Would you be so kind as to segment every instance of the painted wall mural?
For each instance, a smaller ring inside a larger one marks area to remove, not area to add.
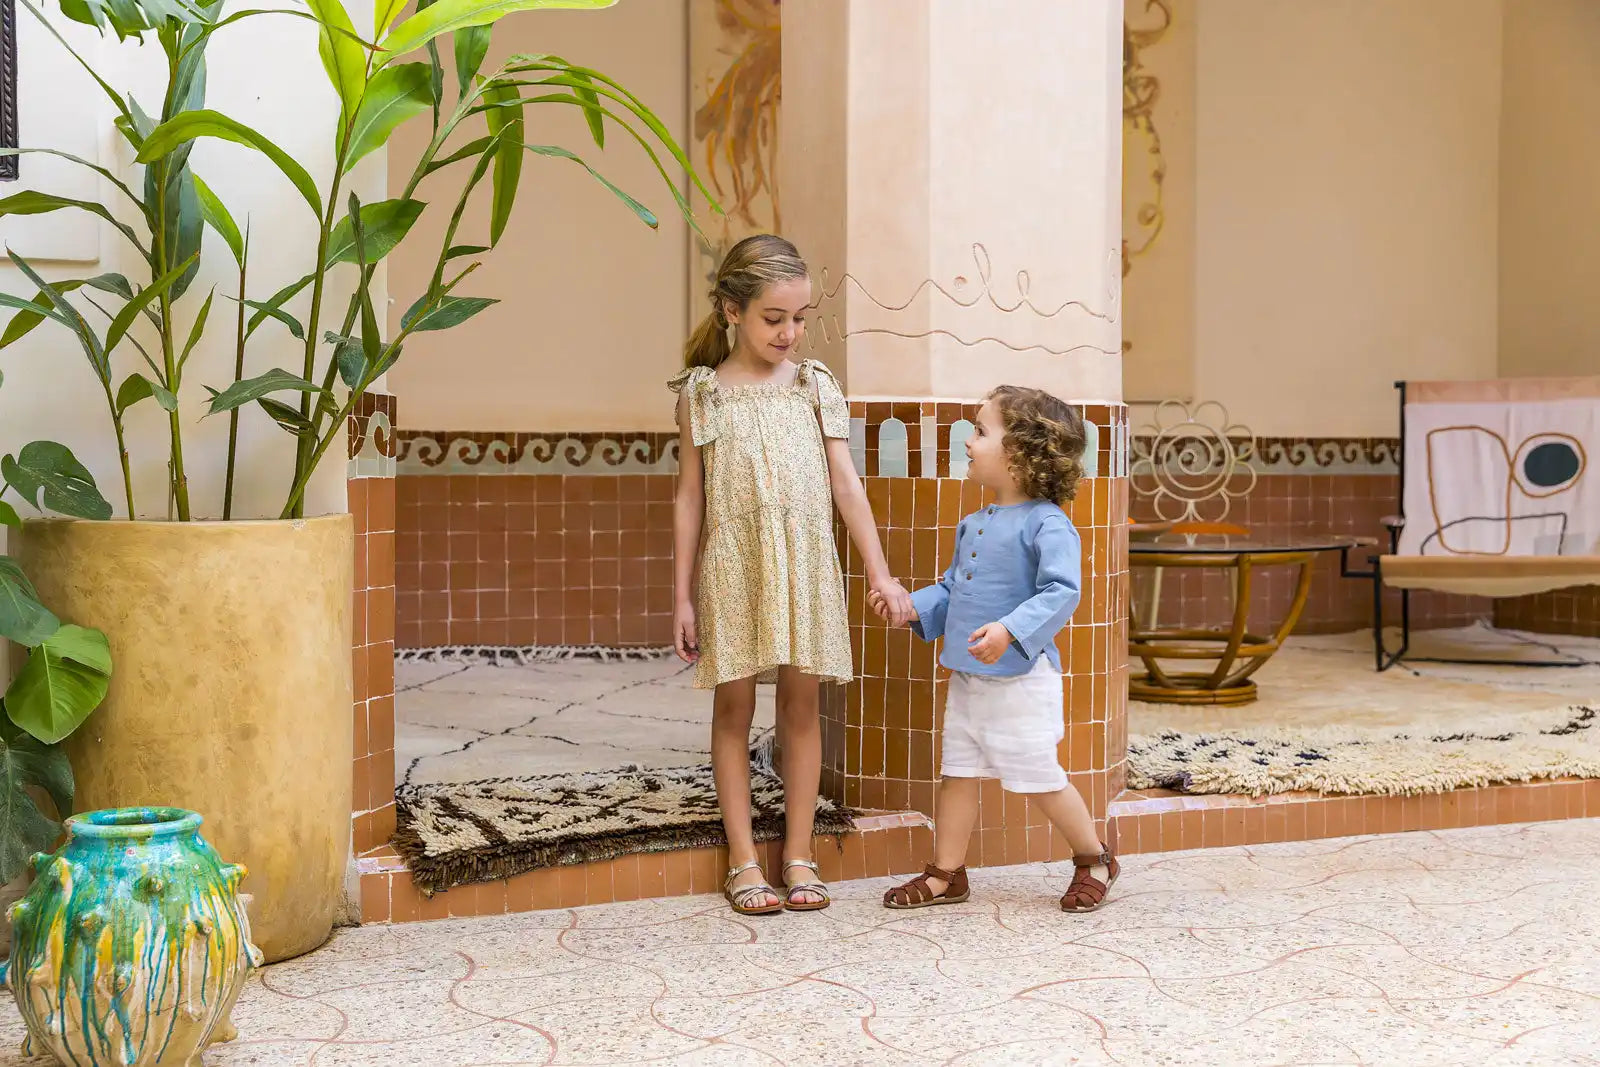
[[[777,185],[777,162],[781,91],[781,0],[691,0],[689,7],[689,101],[692,119],[690,156],[726,213],[722,217],[705,213],[704,229],[709,246],[690,232],[690,320],[697,323],[706,312],[706,293],[714,283],[716,269],[729,246],[754,233],[781,232],[782,222]]]
[[[1188,400],[1193,390],[1195,354],[1195,91],[1196,49],[1195,0],[1128,0],[1124,30],[1123,131],[1123,337],[1125,398],[1130,401]]]

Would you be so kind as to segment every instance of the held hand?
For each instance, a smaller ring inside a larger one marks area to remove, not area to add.
[[[909,595],[900,583],[892,578],[884,578],[872,583],[868,596],[868,601],[874,611],[892,627],[897,627],[905,625],[918,617]]]
[[[673,626],[675,651],[679,658],[690,664],[697,663],[699,656],[695,611],[692,605],[685,603],[678,606],[674,612]]]
[[[986,665],[992,664],[998,661],[1013,641],[1013,636],[1005,626],[998,622],[992,622],[980,628],[970,636],[968,650],[977,661]]]
[[[888,606],[882,595],[875,590],[870,590],[867,595],[867,603],[869,608],[885,622],[889,622],[890,614]],[[910,619],[915,620],[919,617],[913,607]]]

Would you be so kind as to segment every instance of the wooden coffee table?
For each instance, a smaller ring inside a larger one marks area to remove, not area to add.
[[[1172,627],[1140,628],[1136,616],[1130,619],[1129,654],[1142,660],[1146,671],[1130,679],[1130,699],[1148,702],[1205,705],[1243,705],[1257,699],[1257,686],[1250,676],[1269,660],[1292,630],[1307,602],[1316,556],[1329,552],[1346,553],[1372,539],[1335,535],[1260,540],[1247,536],[1179,534],[1164,533],[1132,539],[1128,546],[1130,568],[1214,568],[1234,571],[1234,602],[1231,623],[1227,628],[1207,629]],[[1253,574],[1261,568],[1299,566],[1296,588],[1287,614],[1269,637],[1247,630]],[[1173,671],[1162,668],[1161,660],[1215,661],[1215,666],[1205,671]]]

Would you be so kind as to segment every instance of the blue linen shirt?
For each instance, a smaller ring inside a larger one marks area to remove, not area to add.
[[[946,636],[939,661],[948,669],[967,674],[1005,677],[1025,674],[1032,669],[1041,653],[1059,671],[1061,659],[1053,641],[1079,604],[1081,592],[1081,545],[1078,533],[1064,511],[1052,502],[1036,500],[1008,506],[988,506],[962,520],[958,528],[954,562],[937,583],[910,594],[919,619],[911,624],[918,636],[929,641]],[[981,664],[968,650],[969,635],[985,625],[998,620],[1013,635],[1013,642],[995,664]]]

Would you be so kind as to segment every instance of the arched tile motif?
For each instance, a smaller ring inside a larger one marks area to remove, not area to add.
[[[909,477],[909,460],[907,427],[900,419],[888,418],[880,425],[878,446],[879,474],[885,477]]]
[[[950,477],[963,479],[967,476],[968,464],[965,448],[967,442],[975,431],[974,423],[962,418],[951,425],[949,450],[950,456]]]

